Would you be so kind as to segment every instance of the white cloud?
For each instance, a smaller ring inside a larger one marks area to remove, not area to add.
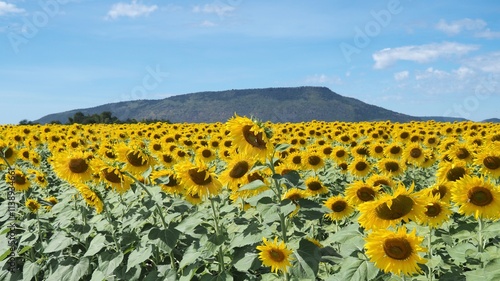
[[[492,31],[488,28],[481,31],[475,33],[475,36],[479,38],[492,39],[500,38],[500,32],[498,32]]]
[[[432,67],[428,67],[424,72],[419,72],[415,75],[415,79],[418,80],[430,79],[429,78],[440,80],[451,76],[451,74],[445,71],[439,70]]]
[[[454,35],[458,34],[464,30],[471,31],[477,30],[481,30],[487,26],[486,22],[480,19],[473,19],[475,20],[467,18],[459,20],[448,23],[445,20],[441,19],[436,26],[437,29],[444,32],[449,35]]]
[[[407,79],[409,76],[409,71],[400,71],[402,72],[398,72],[394,74],[394,79],[397,81],[399,81]]]
[[[333,76],[329,76],[324,74],[315,74],[315,75],[307,77],[305,80],[305,83],[312,84],[341,84],[342,82],[341,78],[337,76],[331,75]]]
[[[486,54],[474,57],[465,61],[465,64],[470,67],[476,69],[478,69],[484,72],[491,73],[500,73],[500,51],[489,53]]]
[[[119,2],[113,5],[110,10],[107,14],[106,19],[110,19],[112,20],[122,16],[129,17],[133,18],[141,16],[146,15],[146,16],[158,9],[158,5],[154,5],[148,6],[137,2],[137,0],[133,0],[131,4]]]
[[[393,64],[399,60],[413,61],[420,63],[424,63],[432,61],[442,57],[446,57],[463,55],[471,51],[479,49],[479,47],[475,45],[468,45],[451,42],[445,42],[441,43],[436,43],[414,46],[406,46],[394,48],[388,48],[375,52],[372,56],[375,61],[374,69],[383,69]]]
[[[213,13],[219,15],[217,16],[221,17],[235,10],[235,7],[223,4],[219,4],[215,3],[213,4],[206,4],[202,6],[198,5],[193,7],[193,12],[198,13],[204,13],[209,14]]]
[[[0,16],[11,13],[21,13],[25,11],[26,10],[17,7],[13,4],[8,3],[3,1],[0,1]]]
[[[213,27],[218,25],[216,24],[215,23],[211,21],[206,20],[202,22],[199,26],[204,27]]]

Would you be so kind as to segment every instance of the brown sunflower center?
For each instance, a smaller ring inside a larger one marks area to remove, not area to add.
[[[30,157],[28,156],[30,156],[28,151],[24,151],[22,154],[23,157],[27,159]]]
[[[334,150],[330,147],[327,147],[323,149],[323,154],[328,155],[330,155],[333,151]]]
[[[211,176],[206,173],[208,172],[204,170],[198,171],[198,169],[197,168],[193,168],[188,171],[188,173],[191,179],[195,184],[200,185],[206,185],[211,183],[213,181],[212,180]]]
[[[490,190],[484,187],[480,186],[475,186],[468,191],[468,195],[469,201],[473,204],[477,206],[485,206],[490,204],[493,200],[493,196]]]
[[[173,162],[173,158],[172,156],[168,154],[164,154],[162,157],[163,161],[166,163],[171,163]]]
[[[355,169],[358,171],[362,171],[366,170],[368,166],[367,163],[366,163],[362,161],[358,162],[357,162],[355,166]]]
[[[339,150],[337,151],[336,151],[335,155],[339,158],[345,157],[344,156],[346,152],[343,150]]]
[[[24,175],[20,174],[16,174],[14,178],[14,182],[17,184],[22,185],[26,183],[26,177]]]
[[[394,220],[399,219],[410,213],[415,202],[409,197],[405,195],[398,195],[396,198],[392,199],[392,204],[390,208],[388,206],[386,202],[377,206],[375,210],[378,218],[386,220]]]
[[[343,171],[347,170],[348,166],[347,163],[340,163],[338,166],[343,170],[345,170]]]
[[[412,150],[411,148],[410,155],[413,158],[419,158],[422,154],[422,150],[419,148],[413,148]]]
[[[390,161],[392,162],[389,162],[385,163],[385,169],[390,172],[395,172],[399,171],[400,168],[398,163],[396,162]]]
[[[245,161],[240,161],[234,165],[229,174],[230,177],[233,178],[240,178],[246,174],[248,172],[249,168],[249,164]]]
[[[303,198],[300,193],[293,193],[289,195],[286,198],[293,201],[296,201]]]
[[[441,212],[441,206],[437,203],[431,203],[426,206],[426,208],[425,215],[429,217],[437,217]]]
[[[168,183],[165,184],[166,186],[173,187],[178,185],[179,184],[176,179],[173,175],[169,175],[168,177],[169,179]]]
[[[297,164],[301,164],[301,156],[297,155],[298,156],[294,156],[292,159],[292,161],[293,163],[299,165]]]
[[[500,157],[494,156],[488,156],[484,158],[483,163],[485,167],[491,170],[495,170],[499,168],[500,168]]]
[[[69,161],[69,165],[68,166],[72,173],[83,173],[87,171],[89,167],[85,159],[79,158],[74,158]]]
[[[378,153],[382,153],[383,151],[383,147],[381,146],[376,146],[374,149],[375,152]]]
[[[404,139],[408,138],[410,135],[408,132],[402,132],[400,135],[401,138]]]
[[[13,153],[13,151],[10,147],[6,149],[4,153],[5,158],[7,158],[7,159],[11,157],[12,157]],[[3,149],[2,147],[1,149]]]
[[[315,155],[313,155],[308,157],[308,163],[313,166],[315,166],[321,163],[321,158]]]
[[[470,156],[470,152],[466,149],[464,148],[460,148],[457,153],[458,154],[456,154],[459,159],[465,159],[469,157]]]
[[[263,133],[261,132],[260,132],[256,134],[255,133],[251,131],[252,126],[250,125],[245,125],[242,130],[245,140],[251,145],[260,149],[265,149],[266,147],[266,143],[263,137]]]
[[[446,177],[449,181],[455,181],[461,178],[465,175],[465,168],[461,167],[454,167],[447,172]]]
[[[140,167],[145,165],[147,163],[139,151],[134,151],[127,153],[126,157],[128,162],[132,165],[136,167]]]
[[[313,181],[307,184],[307,188],[310,190],[315,191],[322,189],[322,186],[320,182],[316,181]]]
[[[432,192],[433,197],[434,195],[439,194],[441,200],[447,193],[447,187],[443,185],[439,185],[438,187],[433,189]]]
[[[390,153],[393,154],[399,154],[401,150],[401,147],[397,146],[394,146],[390,148]]]
[[[373,186],[376,187],[382,185],[390,186],[390,183],[385,179],[380,179],[378,180],[377,180],[373,182]]]
[[[367,202],[365,201],[370,201],[374,200],[375,196],[375,192],[372,188],[366,187],[360,187],[356,192],[357,197],[362,201]]]
[[[269,255],[271,259],[275,262],[283,262],[281,261],[285,260],[285,256],[283,252],[278,249],[272,249],[269,251]]]
[[[161,149],[162,147],[160,146],[162,145],[157,143],[153,145],[153,149],[156,151],[162,150]]]
[[[258,172],[254,172],[254,173],[247,175],[248,182],[253,182],[251,181],[259,180],[264,181],[264,179]]]
[[[113,151],[109,150],[105,152],[106,157],[107,157],[111,159],[115,159],[116,157],[115,153]]]
[[[212,156],[212,152],[208,149],[204,149],[201,154],[203,154],[201,155],[205,158],[210,158]]]
[[[409,241],[403,238],[389,238],[384,241],[383,248],[386,255],[393,259],[400,260],[404,260],[408,259],[411,255],[413,251],[413,250]]]
[[[121,183],[121,177],[119,176],[120,172],[113,169],[111,169],[107,168],[109,169],[104,169],[103,173],[106,180],[112,183]],[[114,172],[116,171],[116,173]]]
[[[331,209],[335,212],[340,212],[344,211],[347,207],[347,203],[344,201],[336,201],[331,205]]]

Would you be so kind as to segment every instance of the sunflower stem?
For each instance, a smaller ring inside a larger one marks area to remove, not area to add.
[[[115,244],[117,251],[121,252],[121,247],[120,247],[116,238],[115,231],[111,231],[112,238]],[[110,215],[109,211],[108,213],[108,209],[105,204],[103,208],[106,215],[106,218],[111,225],[112,225],[112,221]]]
[[[433,228],[431,227],[429,227],[428,245],[429,259],[432,259],[433,256],[432,245]],[[433,265],[429,266],[429,274],[428,279],[431,281],[433,280]]]
[[[482,229],[483,231],[483,221],[480,215],[477,220],[478,220],[478,252],[481,253],[484,251],[483,240]]]
[[[214,200],[211,196],[210,201],[213,214],[215,227],[217,239],[219,239],[220,234],[221,235],[220,231],[219,218],[218,218],[214,202]],[[222,244],[219,248],[218,254],[219,266],[219,273],[221,273],[225,270],[224,263],[224,257],[223,255]]]

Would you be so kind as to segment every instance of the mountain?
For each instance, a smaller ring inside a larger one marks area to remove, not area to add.
[[[488,122],[496,123],[500,123],[500,119],[498,118],[488,118],[490,119],[486,119],[481,122],[483,122],[487,123]]]
[[[290,87],[288,88],[272,88],[233,90],[193,93],[174,96],[158,100],[143,100],[129,101],[107,104],[91,108],[79,109],[48,115],[34,121],[42,124],[57,120],[64,123],[77,112],[81,112],[86,115],[97,114],[105,111],[109,111],[121,120],[132,119],[140,120],[151,119],[169,120],[174,123],[185,122],[193,123],[208,122],[225,122],[236,113],[242,116],[254,116],[263,121],[282,122],[298,122],[315,120],[332,121],[348,121],[352,122],[389,120],[395,122],[406,122],[414,120],[429,120],[424,118],[410,116],[365,103],[353,98],[342,96],[325,87]],[[451,117],[449,121],[453,121],[456,119]]]

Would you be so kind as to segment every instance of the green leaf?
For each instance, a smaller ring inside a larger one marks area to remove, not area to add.
[[[44,251],[44,253],[50,253],[60,251],[64,249],[73,244],[73,240],[65,235],[65,233],[61,232],[57,232],[59,233],[55,234],[47,246]]]
[[[238,189],[238,191],[251,190],[253,190],[261,188],[266,186],[266,184],[261,180],[255,180],[251,182],[242,186]]]
[[[341,271],[342,280],[345,281],[371,280],[373,280],[377,275],[379,270],[369,261],[360,259],[355,257],[347,257],[344,262]]]
[[[32,248],[32,246],[25,246],[17,253],[20,255]]]
[[[92,240],[85,254],[84,253],[84,257],[88,256],[92,256],[94,255],[103,249],[105,246],[106,239],[104,235],[100,234],[97,234]]]
[[[463,243],[460,243],[453,247],[447,247],[447,251],[450,256],[454,261],[455,264],[459,265],[460,263],[464,263],[467,261],[466,257],[471,255],[469,254],[471,253],[475,253],[478,249],[471,244],[466,242]]]
[[[287,200],[282,201],[280,205],[280,210],[282,214],[286,216],[293,212],[297,207],[291,200],[287,199]]]
[[[145,247],[141,247],[137,248],[131,252],[128,258],[127,267],[127,271],[131,268],[143,262],[150,257],[152,253],[152,249],[151,245],[149,245]]]
[[[102,271],[105,275],[105,276],[112,275],[115,269],[120,265],[123,260],[124,256],[123,253],[119,252],[104,252],[99,255],[98,256],[99,263],[98,264],[98,269]]]
[[[79,263],[75,266],[73,267],[71,276],[70,280],[79,280],[84,276],[85,276],[89,268],[89,259],[84,257],[82,258],[80,258]]]
[[[10,255],[11,251],[11,249],[9,248],[1,255],[0,256],[0,262],[4,260],[4,259]]]
[[[101,281],[106,280],[106,276],[103,272],[99,270],[95,270],[92,275],[92,277],[90,281]]]
[[[234,263],[233,266],[239,271],[245,272],[249,270],[252,266],[252,265],[256,260],[258,258],[258,254],[256,253],[247,253],[245,256]]]
[[[275,151],[280,152],[282,152],[286,150],[292,146],[290,144],[286,144],[282,143],[280,145],[279,143],[276,147],[275,145]]]
[[[321,259],[320,250],[315,244],[311,242],[306,239],[302,239],[299,244],[299,248],[295,251],[295,255],[298,261],[301,268],[305,274],[307,278],[315,279],[319,268],[319,263]]]
[[[180,235],[179,231],[175,229],[161,229],[157,227],[153,227],[149,232],[148,237],[151,240],[156,240],[159,242],[156,242],[156,246],[162,250],[168,253],[170,253],[175,247]]]
[[[192,264],[199,258],[202,253],[198,248],[200,246],[195,244],[197,243],[192,243],[186,250],[180,263],[179,264],[179,269],[182,269],[187,266]]]
[[[28,261],[26,261],[23,267],[23,281],[31,281],[36,274],[40,271],[41,267],[35,262],[35,263]]]

